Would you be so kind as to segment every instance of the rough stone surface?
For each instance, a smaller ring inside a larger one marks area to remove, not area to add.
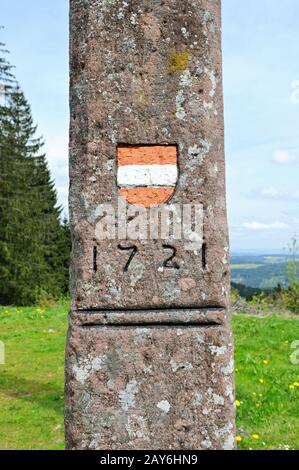
[[[66,418],[69,423],[67,430],[68,449],[234,449],[234,404],[232,340],[230,331],[225,327],[146,327],[142,328],[128,327],[81,327],[77,326],[72,328],[67,352],[68,356]]]
[[[71,275],[71,310],[66,359],[66,436],[68,449],[234,449],[234,398],[233,357],[229,307],[229,254],[226,212],[221,61],[220,0],[71,0],[70,218],[73,243]],[[120,240],[99,240],[96,235],[100,204],[110,203],[117,210],[119,192],[118,175],[126,192],[125,171],[118,172],[118,149],[126,146],[177,146],[179,175],[169,204],[199,204],[202,212],[199,249],[186,250],[184,239],[134,240],[138,252],[127,270],[128,253],[119,248]],[[165,261],[172,252],[162,244],[175,248],[175,269]]]
[[[70,211],[73,237],[72,278],[72,309],[104,308],[139,308],[228,306],[229,269],[224,170],[223,120],[220,29],[220,0],[167,0],[163,1],[143,0],[100,0],[71,0],[71,74]],[[171,204],[202,203],[204,212],[203,237],[206,244],[206,269],[202,269],[202,250],[186,251],[182,240],[168,240],[175,244],[180,270],[161,269],[168,252],[163,250],[161,240],[136,241],[138,253],[127,273],[122,272],[128,256],[118,249],[119,240],[95,241],[95,228],[98,220],[97,209],[99,204],[112,203],[117,208],[118,188],[116,184],[118,144],[178,145],[179,173],[180,173]],[[93,250],[96,243],[98,251],[98,270],[93,272]]]

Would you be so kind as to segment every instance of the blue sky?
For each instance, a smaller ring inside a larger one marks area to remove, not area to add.
[[[223,18],[223,45],[226,149],[228,205],[231,243],[232,251],[282,251],[294,233],[299,233],[299,113],[299,0],[249,0],[245,2],[238,0],[222,0]],[[46,140],[46,150],[51,170],[56,182],[60,203],[67,207],[68,174],[67,168],[68,116],[68,0],[0,0],[1,22],[5,28],[0,35],[10,51],[10,61],[16,66],[15,73],[32,107],[33,115],[39,130]]]

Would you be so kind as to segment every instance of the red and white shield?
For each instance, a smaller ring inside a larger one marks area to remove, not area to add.
[[[178,159],[176,146],[156,146],[118,146],[118,160],[117,181],[120,195],[126,199],[129,204],[140,206],[147,208],[155,207],[167,202],[173,195],[178,178]]]

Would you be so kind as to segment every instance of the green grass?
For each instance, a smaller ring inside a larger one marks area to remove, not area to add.
[[[33,308],[0,308],[0,340],[5,343],[6,353],[6,365],[0,365],[0,449],[63,449],[63,373],[67,312],[68,304],[63,304],[55,308],[42,310]],[[287,447],[299,450],[299,388],[289,389],[290,385],[299,380],[299,365],[293,365],[290,360],[292,342],[299,339],[299,318],[271,316],[260,318],[236,315],[233,322],[235,331],[237,398],[240,402],[237,421],[238,435],[242,436],[242,440],[239,444],[239,449],[277,449]],[[259,439],[252,438],[252,434],[259,434]]]
[[[238,448],[245,449],[282,449],[286,448],[299,449],[299,387],[290,388],[295,382],[299,382],[299,354],[297,354],[298,364],[292,364],[291,359],[293,341],[299,340],[299,318],[272,316],[261,318],[240,315],[236,315],[233,322],[235,335],[237,399],[240,403],[237,422],[238,433],[242,438]],[[255,434],[259,436],[257,440],[251,437]]]
[[[0,367],[0,449],[63,449],[64,445],[63,437],[63,397],[64,355],[66,328],[67,305],[62,305],[52,310],[50,309],[43,310],[32,308],[0,308],[0,339],[5,345],[5,352],[6,364]]]

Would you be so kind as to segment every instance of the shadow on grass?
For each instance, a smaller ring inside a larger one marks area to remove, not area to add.
[[[63,413],[64,395],[63,386],[59,386],[58,384],[51,382],[45,383],[41,383],[34,380],[28,380],[22,377],[17,377],[13,375],[3,372],[0,377],[0,390],[8,397],[31,403],[43,408],[51,409],[56,413],[60,415]]]

